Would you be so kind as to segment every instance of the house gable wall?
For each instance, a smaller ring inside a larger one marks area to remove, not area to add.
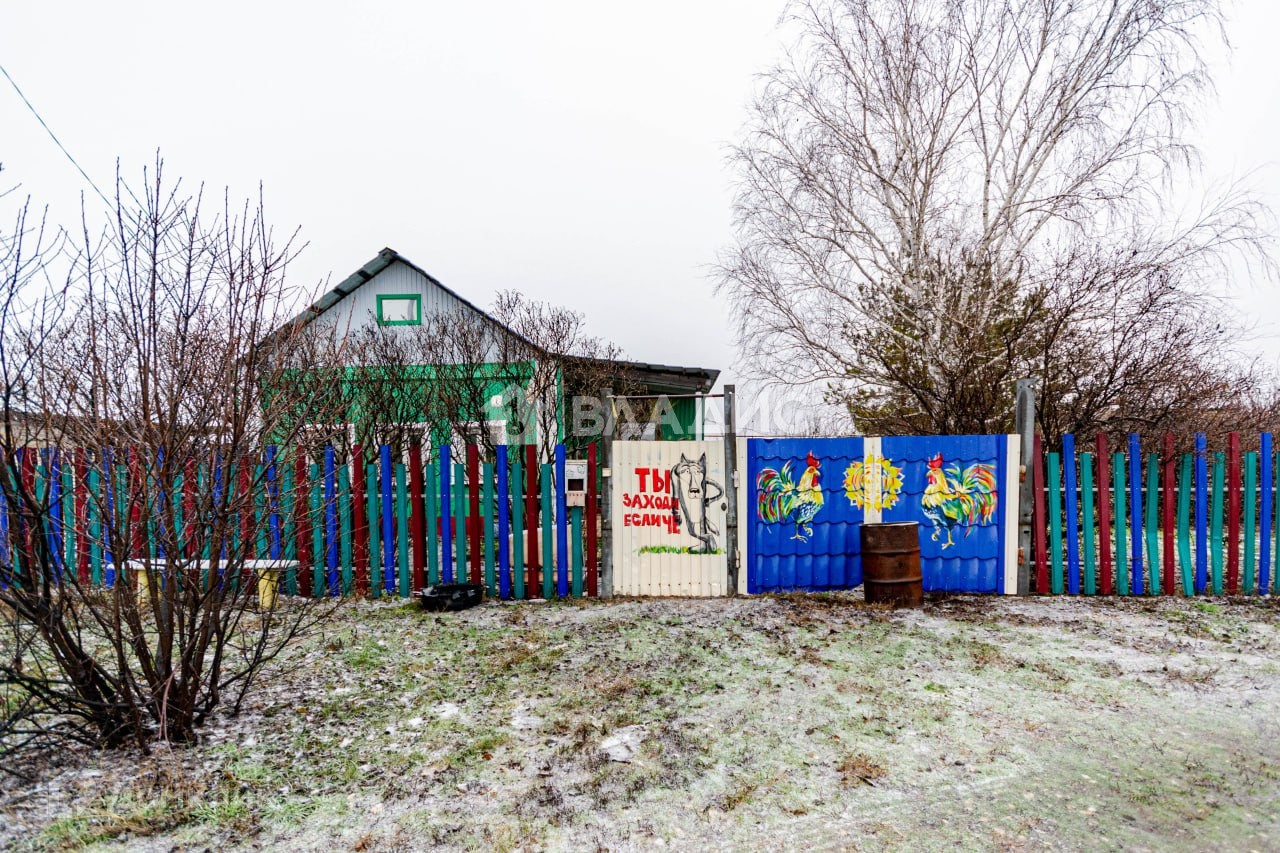
[[[384,332],[398,337],[418,335],[435,323],[447,322],[460,311],[482,318],[482,313],[404,262],[396,260],[312,320],[313,327],[331,329],[335,335],[345,336],[376,324],[378,296],[417,295],[421,297],[422,325],[393,325],[384,327]],[[497,353],[490,353],[487,360],[497,360]]]

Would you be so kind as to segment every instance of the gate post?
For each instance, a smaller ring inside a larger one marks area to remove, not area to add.
[[[601,487],[599,496],[600,504],[601,534],[600,538],[601,562],[599,585],[599,597],[610,599],[613,595],[612,493],[613,474],[612,469],[612,445],[615,423],[614,402],[611,388],[599,390],[603,421],[600,440]]]
[[[1016,403],[1015,416],[1016,430],[1020,438],[1021,470],[1019,480],[1021,484],[1019,502],[1019,560],[1017,590],[1018,595],[1029,595],[1032,554],[1032,520],[1034,495],[1027,476],[1033,462],[1035,425],[1035,397],[1036,383],[1033,378],[1016,380]]]
[[[739,568],[737,556],[738,524],[737,510],[738,506],[737,497],[738,483],[736,449],[735,396],[735,385],[727,383],[724,387],[724,424],[725,493],[728,500],[726,510],[726,525],[727,595],[733,596],[737,593]]]

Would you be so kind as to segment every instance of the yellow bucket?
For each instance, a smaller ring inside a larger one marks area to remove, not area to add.
[[[258,596],[259,610],[271,610],[275,608],[279,579],[279,568],[272,566],[261,570],[258,575]]]

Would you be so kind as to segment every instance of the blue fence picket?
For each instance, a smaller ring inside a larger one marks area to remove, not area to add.
[[[1144,565],[1143,552],[1143,527],[1144,519],[1142,511],[1142,470],[1139,435],[1130,433],[1128,449],[1129,487],[1131,554],[1132,552],[1131,593],[1138,596],[1144,593],[1143,582]]]
[[[562,443],[555,446],[555,483],[557,554],[556,552],[557,595],[562,598],[567,597],[569,590],[568,568],[569,550],[568,524],[565,487],[565,448]]]
[[[392,492],[393,478],[391,459],[391,448],[387,445],[380,445],[380,471],[383,587],[389,593],[395,592],[395,530],[393,510],[393,496]]]
[[[1205,433],[1195,433],[1195,537],[1196,553],[1195,576],[1195,590],[1197,594],[1204,594],[1208,583],[1208,482],[1207,437]]]
[[[1069,594],[1078,595],[1081,590],[1081,577],[1076,457],[1074,439],[1074,434],[1063,435],[1063,464],[1065,500],[1066,546]]]
[[[324,450],[324,499],[326,558],[325,563],[329,595],[335,596],[339,594],[338,562],[339,558],[337,490],[335,455],[333,446],[326,446]]]
[[[439,480],[440,526],[442,573],[444,583],[452,583],[454,576],[452,550],[452,495],[450,449],[447,444],[439,447]]]
[[[1265,432],[1261,434],[1260,447],[1261,478],[1260,489],[1259,559],[1258,574],[1258,595],[1267,595],[1270,590],[1272,548],[1273,488],[1274,470],[1273,466],[1272,433]]]
[[[511,588],[509,489],[508,460],[507,447],[503,445],[496,448],[496,489],[498,534],[498,580],[499,596],[504,599],[510,598]]]

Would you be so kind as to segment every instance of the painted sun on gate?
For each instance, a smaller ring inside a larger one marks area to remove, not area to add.
[[[882,510],[892,508],[898,501],[903,484],[902,471],[888,459],[876,454],[870,454],[863,459],[852,463],[847,469],[843,483],[846,496],[851,504],[863,510]]]

